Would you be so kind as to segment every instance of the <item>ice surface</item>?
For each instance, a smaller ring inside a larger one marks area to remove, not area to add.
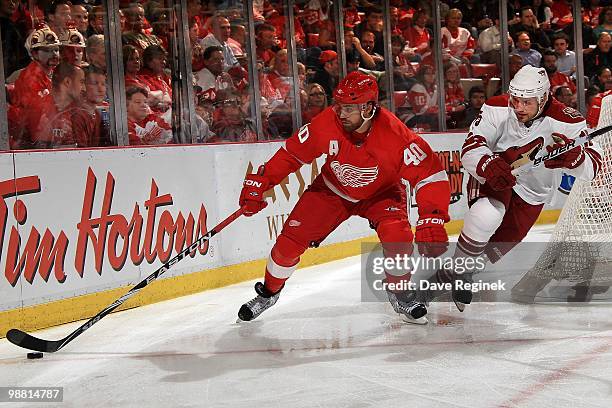
[[[578,306],[556,305],[522,305],[507,303],[479,303],[470,305],[463,314],[447,303],[432,303],[427,326],[404,324],[387,303],[361,303],[359,257],[355,257],[297,271],[284,290],[277,304],[252,323],[234,324],[239,306],[254,295],[253,281],[110,315],[57,354],[46,354],[43,360],[26,360],[26,351],[0,339],[0,386],[64,386],[64,403],[38,406],[89,407],[470,407],[612,407],[612,307],[608,304]],[[44,338],[55,339],[63,337],[81,323],[73,323],[35,333]],[[541,240],[551,228],[530,233],[530,239]]]

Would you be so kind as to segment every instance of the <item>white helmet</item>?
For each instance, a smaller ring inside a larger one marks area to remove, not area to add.
[[[25,42],[25,47],[28,52],[30,56],[32,56],[31,52],[37,48],[49,46],[59,46],[60,44],[59,40],[56,34],[47,26],[43,26],[43,27],[33,31],[27,38]]]
[[[530,65],[525,65],[517,72],[510,82],[509,87],[509,94],[515,97],[526,98],[536,97],[539,105],[540,106],[536,117],[540,114],[547,100],[550,89],[550,84],[548,76],[544,68],[537,68]]]
[[[68,28],[70,29],[64,31],[59,37],[59,41],[62,46],[67,46],[80,47],[85,48],[86,44],[85,45],[85,40],[83,36],[77,29],[73,28]]]

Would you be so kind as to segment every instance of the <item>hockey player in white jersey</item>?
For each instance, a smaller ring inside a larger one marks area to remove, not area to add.
[[[554,99],[549,93],[550,85],[545,69],[526,65],[519,70],[510,83],[509,92],[489,99],[482,108],[481,113],[473,122],[462,148],[462,164],[470,176],[467,187],[469,209],[464,218],[464,226],[458,240],[455,257],[477,257],[484,253],[492,263],[497,261],[524,238],[537,219],[545,203],[549,202],[558,183],[557,173],[562,170],[581,179],[593,180],[601,165],[601,156],[597,147],[591,144],[576,147],[559,156],[544,161],[544,166],[525,168],[515,176],[511,171],[523,165],[529,166],[529,161],[542,149],[546,148],[549,152],[584,134],[586,130],[586,122],[580,113]],[[472,299],[472,291],[458,289],[457,281],[472,282],[472,273],[457,274],[441,270],[437,275],[437,281],[453,281],[452,297],[461,312]]]

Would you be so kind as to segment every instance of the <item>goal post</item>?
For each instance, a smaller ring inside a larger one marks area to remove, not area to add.
[[[612,301],[612,291],[609,287],[612,283],[612,131],[595,139],[603,151],[603,163],[598,175],[591,181],[576,180],[567,199],[549,242],[534,266],[521,279],[512,290],[512,299],[519,302],[560,301],[576,302],[585,301]],[[612,95],[603,99],[597,129],[612,124]]]

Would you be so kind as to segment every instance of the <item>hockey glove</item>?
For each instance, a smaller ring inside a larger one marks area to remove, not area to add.
[[[582,145],[574,148],[554,158],[544,161],[544,166],[550,169],[560,168],[573,169],[581,165],[585,159],[584,147]],[[567,136],[557,133],[552,133],[552,136],[555,143],[546,147],[546,148],[549,153],[572,142]]]
[[[416,225],[416,233],[415,240],[418,246],[418,251],[422,256],[435,257],[442,255],[448,249],[448,236],[444,227],[445,219],[438,214],[428,214],[420,217]]]
[[[482,157],[476,168],[477,175],[486,179],[486,183],[495,191],[503,191],[512,188],[516,183],[516,178],[512,173],[512,168],[503,158],[495,154],[493,155],[486,155]]]
[[[263,175],[264,167],[261,166],[257,174],[250,174],[246,176],[240,196],[239,201],[239,205],[244,208],[244,216],[250,216],[254,215],[266,207],[267,203],[264,198],[264,194],[269,188],[270,181]]]

